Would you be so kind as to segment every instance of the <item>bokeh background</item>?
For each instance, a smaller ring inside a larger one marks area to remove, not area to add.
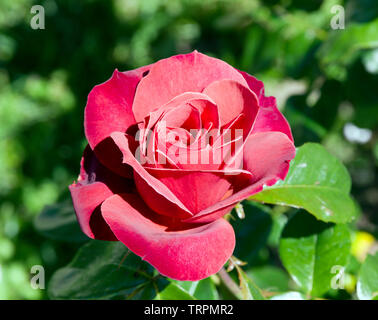
[[[84,239],[73,234],[71,241],[60,241],[59,233],[48,237],[35,227],[37,217],[44,207],[59,202],[67,203],[67,212],[72,213],[67,186],[78,176],[80,157],[86,143],[83,130],[83,112],[87,95],[93,86],[108,79],[116,67],[122,71],[135,68],[175,54],[197,50],[224,60],[264,81],[267,95],[277,96],[280,108],[290,122],[297,147],[308,141],[321,143],[347,166],[353,181],[352,193],[362,210],[358,223],[360,241],[371,243],[378,235],[378,138],[378,0],[314,0],[308,1],[296,0],[82,0],[0,0],[0,299],[47,299],[46,290],[33,290],[29,282],[31,265],[45,266],[47,282],[53,271],[69,262]],[[40,3],[45,9],[45,30],[34,30],[30,27],[31,7]],[[331,9],[336,3],[345,7],[345,30],[330,29]],[[258,271],[279,281],[284,276],[270,265]],[[258,253],[257,266],[264,266],[266,254]]]

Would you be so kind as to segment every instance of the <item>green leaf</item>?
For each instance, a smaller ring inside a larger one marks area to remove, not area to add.
[[[287,273],[282,269],[274,266],[267,265],[265,266],[252,268],[246,271],[247,275],[254,281],[259,288],[272,292],[284,292],[290,289],[288,285],[289,281],[289,277]]]
[[[74,211],[73,206],[71,201],[64,202],[52,205],[46,206],[42,212],[35,218],[34,223],[36,230],[45,236],[51,239],[55,240],[71,242],[82,242],[90,240],[81,230],[79,225]]]
[[[237,270],[240,283],[240,286],[242,297],[240,297],[244,300],[265,300],[264,296],[262,294],[260,289],[247,275],[239,266],[235,265],[236,270]]]
[[[110,242],[91,240],[80,249],[71,263],[56,272],[51,278],[48,289],[48,294],[51,299],[106,299],[120,297],[132,298],[141,296],[144,297],[152,298],[158,294],[161,288],[168,284],[164,281],[157,281],[160,276],[154,276],[154,269],[131,252],[121,242]]]
[[[196,300],[194,299],[196,298],[189,294],[186,290],[181,287],[176,283],[172,282],[161,292],[157,295],[156,300]]]
[[[235,231],[236,237],[236,241],[238,244],[235,249],[234,255],[243,261],[252,263],[258,254],[260,249],[266,244],[272,227],[272,219],[269,213],[270,209],[260,204],[249,201],[244,201],[243,206],[245,213],[245,218],[243,219],[236,218],[230,221]]]
[[[268,241],[268,245],[274,247],[278,247],[280,239],[283,230],[288,220],[287,215],[279,213],[281,214],[273,214],[272,217],[273,222],[271,231],[269,235]],[[283,208],[285,207],[280,207]]]
[[[349,195],[351,184],[351,179],[346,169],[339,160],[327,152],[325,148],[318,144],[312,143],[308,143],[298,148],[296,158],[290,162],[290,169],[285,180],[281,180],[271,187],[265,187],[263,191],[251,197],[252,200],[268,203],[303,208],[312,214],[317,218],[326,222],[345,223],[355,219],[358,213],[356,205]]]
[[[273,296],[270,300],[306,300],[306,298],[302,293],[294,291],[290,291],[285,293]]]
[[[336,225],[319,221],[312,216],[302,211],[292,217],[287,224],[283,232],[279,248],[279,253],[283,264],[293,279],[299,286],[304,293],[319,297],[331,288],[332,281],[339,271],[347,265],[350,253],[350,247],[351,243],[349,230],[346,225]]]
[[[217,291],[216,287],[211,277],[198,281],[193,282],[189,281],[175,281],[178,285],[195,298],[197,299],[204,300],[217,300],[219,299],[219,295]]]
[[[378,252],[373,255],[368,255],[365,261],[361,267],[359,278],[357,285],[357,295],[360,300],[376,300],[378,297]]]

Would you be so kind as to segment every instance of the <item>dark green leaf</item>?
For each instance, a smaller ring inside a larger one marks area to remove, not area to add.
[[[67,201],[65,202],[59,203],[52,205],[46,206],[42,212],[38,215],[34,221],[34,226],[40,233],[49,238],[56,240],[71,242],[83,242],[90,239],[82,232],[80,228],[74,211],[73,206],[71,201]]]
[[[351,244],[349,231],[346,225],[336,225],[319,221],[312,216],[302,211],[291,218],[285,228],[280,242],[279,253],[283,264],[293,279],[306,294],[310,294],[314,296],[320,296],[330,289],[332,280],[337,274],[343,268],[347,265],[349,257]]]
[[[284,292],[290,289],[288,285],[289,281],[289,276],[285,271],[280,268],[273,266],[267,265],[265,266],[252,268],[246,272],[249,277],[254,281],[259,288],[272,292]]]
[[[319,219],[327,222],[344,223],[351,221],[357,216],[358,212],[354,201],[350,198],[349,194],[351,186],[351,180],[346,168],[342,165],[340,161],[327,152],[325,148],[318,144],[308,143],[297,149],[297,154],[295,158],[291,163],[289,172],[285,180],[277,182],[274,186],[264,188],[263,191],[251,197],[251,199],[267,203],[291,206],[305,209]]]
[[[273,214],[272,217],[273,222],[272,229],[269,236],[268,241],[269,246],[276,247],[278,246],[282,231],[286,224],[288,219],[286,215],[284,214]]]
[[[154,269],[131,252],[121,242],[109,242],[92,240],[80,249],[71,263],[55,273],[50,281],[48,291],[50,298],[55,299],[107,299],[122,296],[130,298],[137,296],[142,296],[150,298],[158,293],[161,283],[157,283],[156,279],[161,276],[154,276]],[[143,289],[149,289],[149,292],[143,294]],[[151,288],[155,289],[155,293],[151,295]]]

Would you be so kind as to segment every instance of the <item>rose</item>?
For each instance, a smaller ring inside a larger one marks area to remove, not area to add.
[[[263,83],[250,75],[240,71],[220,60],[195,52],[189,54],[174,56],[135,70],[124,72],[115,71],[111,79],[93,88],[88,97],[84,121],[85,133],[89,143],[84,152],[78,181],[69,187],[80,226],[86,235],[96,239],[121,241],[133,252],[152,265],[163,275],[180,280],[199,280],[217,272],[232,254],[235,244],[235,237],[232,227],[223,217],[240,201],[262,190],[264,185],[273,185],[278,179],[284,179],[288,171],[290,161],[296,153],[289,125],[277,108],[274,97],[265,97]]]

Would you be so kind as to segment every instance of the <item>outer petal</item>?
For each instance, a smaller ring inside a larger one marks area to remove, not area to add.
[[[261,102],[263,102],[264,94],[264,86],[263,82],[254,77],[243,71],[238,70],[242,76],[243,76],[247,83],[249,88],[255,93],[259,100],[261,106]]]
[[[93,88],[88,97],[87,104],[85,109],[84,122],[85,134],[92,149],[94,149],[96,145],[115,131],[125,132],[128,127],[136,122],[132,110],[132,106],[135,90],[144,73],[149,69],[149,65],[138,69],[125,72],[120,72],[116,69],[109,80]]]
[[[81,163],[81,173],[77,182],[69,186],[76,214],[82,230],[88,237],[103,240],[117,240],[103,219],[99,210],[101,203],[109,197],[118,192],[126,192],[131,190],[132,181],[119,177],[103,166],[99,162],[88,145],[85,150]]]
[[[293,139],[290,127],[286,119],[278,109],[276,103],[276,99],[273,97],[266,97],[264,93],[264,86],[263,82],[259,80],[245,72],[239,71],[243,76],[247,82],[250,89],[255,93],[259,100],[259,104],[261,107],[256,118],[253,130],[254,133],[258,132],[277,131],[285,133],[293,142]]]
[[[295,156],[295,147],[291,140],[284,134],[280,132],[265,132],[251,135],[247,140],[244,149],[244,165],[243,169],[250,172],[252,176],[241,174],[235,177],[237,181],[233,184],[235,188],[235,193],[229,197],[204,210],[193,217],[186,220],[188,222],[196,222],[201,223],[213,221],[224,215],[227,211],[221,209],[230,208],[238,202],[256,193],[262,191],[264,185],[270,186],[277,182],[279,179],[283,180],[286,176],[289,169],[289,163]]]
[[[219,271],[231,255],[235,245],[235,236],[231,226],[225,219],[220,219],[209,224],[198,226],[186,226],[182,231],[171,231],[165,226],[156,222],[154,214],[137,195],[132,194],[114,195],[102,204],[102,215],[118,239],[124,243],[129,249],[151,264],[163,275],[178,280],[196,281],[207,277]]]
[[[267,132],[272,131],[281,132],[287,135],[291,141],[294,141],[292,135],[290,126],[285,118],[276,106],[275,97],[270,102],[260,108],[258,113],[252,130],[252,134],[260,132]]]
[[[183,170],[200,171],[206,170],[206,171],[219,169],[228,154],[226,154],[226,151],[220,148],[216,149],[205,144],[209,137],[203,136],[205,137],[197,139],[188,147],[178,147],[174,145],[169,146],[164,153],[169,161],[164,161],[170,164],[171,163],[175,163],[175,168],[179,168]],[[162,145],[158,144],[157,147],[160,150],[164,150],[165,144]],[[161,157],[163,160],[165,159]]]
[[[253,134],[248,138],[244,148],[243,167],[247,171],[251,172],[254,182],[258,181],[266,177],[276,177],[282,180],[286,177],[289,166],[289,162],[295,157],[295,146],[285,135],[280,132],[262,132],[260,133]]]
[[[196,51],[191,53],[179,55],[158,61],[152,66],[148,75],[142,79],[136,91],[133,107],[134,116],[137,121],[141,121],[150,112],[160,107],[176,96],[185,92],[200,92],[212,82],[222,79],[230,79],[239,82],[247,87],[247,82],[238,71],[223,61],[218,59],[207,56]]]

